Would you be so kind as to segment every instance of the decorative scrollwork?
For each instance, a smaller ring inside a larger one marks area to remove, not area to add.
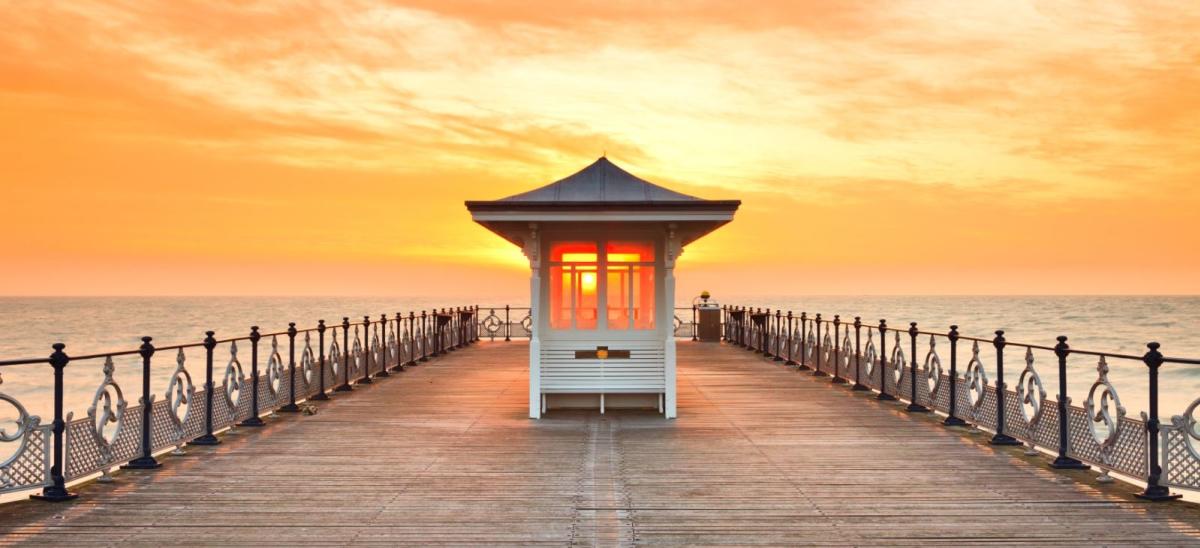
[[[1027,347],[1025,358],[1026,365],[1019,377],[1017,389],[1017,396],[1023,416],[1029,428],[1029,439],[1026,454],[1030,456],[1037,454],[1036,447],[1036,432],[1044,414],[1044,404],[1047,394],[1040,376],[1033,367],[1034,357],[1031,348]]]
[[[352,374],[357,375],[361,373],[365,365],[364,361],[365,357],[357,326],[355,326],[354,332],[353,343],[351,349]]]
[[[833,372],[836,376],[838,364],[833,363],[833,343],[831,333],[830,331],[826,331],[822,340],[819,351],[821,355],[821,363],[825,366],[832,369]]]
[[[104,376],[94,395],[87,412],[91,427],[90,432],[97,447],[102,465],[102,482],[112,481],[109,475],[110,464],[114,461],[113,445],[119,435],[124,424],[124,417],[128,404],[119,385],[114,381],[115,365],[111,356],[107,356],[103,368]]]
[[[0,427],[0,442],[8,443],[20,442],[15,451],[0,463],[0,490],[6,490],[32,484],[34,480],[41,481],[44,477],[36,472],[32,473],[13,470],[21,467],[18,462],[24,455],[29,446],[31,434],[39,425],[41,418],[29,414],[25,408],[18,400],[4,393],[0,393],[0,400],[12,406],[16,413],[16,417],[12,421],[16,428],[10,433],[6,425]],[[0,377],[0,384],[4,383],[2,377]]]
[[[176,446],[172,454],[183,455],[182,444],[184,440],[186,419],[191,407],[191,403],[195,390],[190,374],[185,368],[186,356],[182,348],[177,351],[177,368],[172,372],[165,396],[170,411],[167,415],[171,422],[174,432],[173,436]]]
[[[336,330],[329,348],[327,363],[330,371],[335,379],[340,372],[343,360],[342,361],[341,349],[336,336]]]
[[[311,384],[313,381],[315,357],[311,346],[310,333],[306,331],[304,337],[304,348],[301,355],[300,366],[301,376],[305,384]]]
[[[1100,448],[1101,474],[1096,480],[1103,483],[1114,481],[1107,473],[1113,465],[1113,450],[1119,438],[1123,418],[1126,414],[1126,409],[1122,406],[1116,390],[1108,378],[1109,368],[1103,355],[1097,363],[1098,378],[1093,382],[1085,403],[1085,412],[1090,419],[1089,423],[1091,434]]]
[[[520,324],[526,336],[532,336],[532,320],[531,313],[527,312],[520,322]]]
[[[907,362],[906,357],[903,351],[900,334],[900,331],[895,331],[895,340],[892,349],[892,353],[890,366],[891,374],[898,391],[903,379],[903,375]]]
[[[678,336],[683,325],[683,321],[677,315],[673,315],[673,335]]]
[[[936,350],[936,340],[934,335],[930,335],[929,344],[929,349],[924,361],[924,375],[931,404],[936,401],[942,386],[942,364]]]
[[[396,329],[392,329],[388,338],[387,350],[389,357],[388,363],[395,365],[399,365],[403,363],[401,359],[401,348]]]
[[[873,341],[873,330],[868,330],[868,340],[864,352],[864,360],[866,364],[866,368],[865,375],[868,380],[873,379],[877,369],[878,352]]]
[[[223,377],[222,388],[222,392],[227,405],[231,413],[236,413],[237,407],[246,389],[242,367],[237,356],[237,349],[236,340],[230,344],[230,360],[227,366]]]
[[[855,360],[854,352],[852,349],[852,341],[850,335],[850,329],[846,328],[841,345],[840,359],[842,363],[839,364],[842,369],[844,376],[851,377],[854,371]]]
[[[266,382],[268,390],[273,397],[278,395],[282,391],[284,372],[282,360],[279,352],[277,336],[271,336],[271,348],[266,367]]]
[[[984,366],[979,355],[980,351],[978,341],[974,341],[972,347],[972,357],[968,363],[965,375],[968,391],[968,399],[970,406],[972,428],[977,430],[979,422],[983,414],[983,406],[986,395],[986,390],[989,383]]]
[[[808,334],[805,339],[804,344],[808,347],[804,350],[806,357],[807,363],[811,366],[815,367],[818,346],[812,324],[809,328]]]
[[[503,322],[496,315],[494,309],[491,309],[487,317],[482,320],[480,324],[488,335],[492,337],[499,333],[503,326]]]

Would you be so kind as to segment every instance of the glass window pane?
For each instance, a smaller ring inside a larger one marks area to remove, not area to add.
[[[621,241],[611,241],[606,243],[605,250],[607,260],[611,263],[623,263],[650,262],[654,261],[654,246],[653,242],[645,241],[641,242]]]
[[[570,273],[559,266],[550,267],[549,281],[549,297],[550,327],[554,329],[568,329],[571,325],[571,305],[570,298],[572,290]]]
[[[630,328],[631,317],[630,312],[630,272],[628,266],[609,266],[607,270],[607,325],[609,330],[626,330]]]
[[[592,263],[597,262],[597,245],[595,242],[581,241],[566,241],[564,242],[552,242],[550,248],[550,260],[553,262],[587,262]]]
[[[576,298],[576,308],[575,312],[577,329],[596,329],[598,320],[598,283],[597,266],[580,266],[575,269],[577,293]]]
[[[655,328],[655,269],[651,266],[632,266],[632,284],[634,329],[643,329],[647,330]]]

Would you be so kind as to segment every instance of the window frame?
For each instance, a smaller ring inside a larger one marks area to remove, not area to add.
[[[562,338],[644,338],[657,333],[662,327],[658,317],[662,299],[660,279],[663,274],[662,243],[656,235],[643,233],[618,234],[599,237],[569,232],[543,234],[545,244],[543,249],[545,260],[541,266],[543,281],[540,290],[545,312],[541,324],[548,336]],[[639,266],[653,269],[650,288],[653,292],[653,327],[648,329],[637,329],[632,312],[637,307],[631,290],[625,304],[631,312],[627,328],[610,329],[608,319],[608,283],[609,263],[607,259],[607,245],[611,242],[625,242],[651,245],[655,257],[648,261],[612,263],[619,267],[626,267],[625,272],[632,273],[632,267]],[[551,280],[550,273],[555,267],[561,268],[564,273],[582,266],[594,266],[596,270],[597,296],[597,315],[595,328],[580,329],[577,322],[578,314],[575,300],[577,291],[573,288],[570,301],[571,318],[570,327],[551,327],[551,285],[562,280]],[[593,262],[581,261],[553,261],[551,252],[553,245],[567,242],[586,242],[596,244],[597,260]]]

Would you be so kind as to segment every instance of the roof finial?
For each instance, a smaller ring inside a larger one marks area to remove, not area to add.
[[[605,147],[603,150],[602,148],[602,158],[606,158],[607,156],[607,152]]]

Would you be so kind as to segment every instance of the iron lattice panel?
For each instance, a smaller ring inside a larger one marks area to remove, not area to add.
[[[170,416],[172,412],[168,403],[164,400],[153,402],[151,409],[151,448],[156,450],[175,445],[180,438],[180,430]]]
[[[225,392],[223,387],[217,387],[217,392],[214,393],[213,404],[213,424],[214,430],[223,428],[232,425],[233,419],[229,405],[225,397]]]
[[[1010,390],[1005,390],[1005,397],[1004,413],[1005,421],[1005,433],[1020,440],[1028,441],[1030,437],[1029,425],[1021,408],[1022,404],[1017,394]]]
[[[1163,439],[1163,471],[1162,484],[1192,489],[1200,489],[1200,456],[1192,445],[1192,441],[1186,431],[1177,427],[1165,426],[1161,432]]]
[[[4,467],[0,467],[0,492],[16,491],[32,487],[45,486],[48,482],[48,473],[50,449],[48,444],[51,437],[51,424],[42,426],[29,426],[22,439],[21,445],[14,454],[10,463]]]
[[[1146,475],[1147,445],[1147,438],[1144,422],[1122,417],[1119,423],[1117,440],[1112,448],[1112,464],[1105,463],[1102,458],[1100,445],[1092,434],[1087,413],[1084,409],[1072,406],[1068,410],[1068,455],[1077,459],[1101,466],[1105,468],[1139,477]]]
[[[996,428],[997,415],[996,410],[997,401],[995,389],[991,386],[986,386],[983,400],[982,407],[979,411],[979,415],[977,419],[978,426],[986,428],[994,431]]]
[[[183,427],[184,432],[183,437],[184,441],[189,441],[205,433],[205,420],[207,405],[206,392],[201,390],[192,394],[189,401]]]
[[[936,410],[948,413],[949,409],[950,379],[946,374],[940,374],[940,384],[936,399],[933,401],[932,406]],[[961,397],[961,392],[958,392],[956,397]]]
[[[70,480],[112,467],[129,461],[141,453],[142,406],[127,407],[119,423],[115,439],[109,445],[110,454],[106,456],[94,430],[92,419],[86,417],[68,422],[66,429],[65,444],[65,478]]]
[[[245,377],[242,384],[243,388],[238,394],[236,402],[236,408],[232,418],[234,423],[244,420],[250,417],[251,413],[252,393],[252,384],[249,377]]]

